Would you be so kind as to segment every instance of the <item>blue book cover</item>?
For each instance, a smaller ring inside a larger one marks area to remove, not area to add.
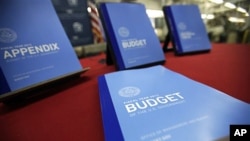
[[[51,0],[55,8],[55,10],[59,13],[77,12],[81,12],[81,13],[85,14],[87,10],[87,0]]]
[[[160,42],[155,33],[151,23],[146,13],[145,5],[137,3],[101,3],[99,6],[99,10],[101,14],[102,20],[107,38],[109,39],[108,44],[110,44],[112,54],[116,63],[118,70],[122,70],[132,68],[149,64],[160,63],[165,62],[165,57],[161,47]]]
[[[93,37],[91,27],[91,23],[89,14],[87,10],[88,6],[87,5],[87,1],[85,0],[52,0],[52,3],[62,24],[67,35],[73,47],[79,46],[82,45],[93,44]]]
[[[48,80],[82,71],[83,69],[61,24],[50,0],[1,0],[0,3],[0,60],[0,83],[1,85],[0,96],[5,93],[22,89]]]
[[[144,141],[148,140],[153,141],[159,140],[190,141],[210,141],[224,138],[229,136],[229,129],[231,124],[250,124],[250,106],[249,104],[232,97],[220,91],[184,76],[159,65],[153,67],[115,72],[103,75],[98,78],[99,91],[105,137],[106,141],[115,141],[119,140],[132,141]]]
[[[163,9],[164,14],[169,28],[169,32],[171,35],[172,40],[175,47],[175,50],[177,54],[191,53],[194,52],[208,51],[211,50],[211,46],[205,26],[204,22],[202,21],[201,14],[197,5],[172,5],[170,6],[164,6]]]
[[[85,11],[86,14],[83,13],[85,12],[80,12],[78,13],[69,13],[71,14],[65,13],[57,13],[59,18],[66,33],[73,47],[84,45],[93,44],[93,35],[91,30],[91,26],[89,16]]]

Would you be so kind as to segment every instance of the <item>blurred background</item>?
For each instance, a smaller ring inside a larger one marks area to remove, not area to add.
[[[98,52],[105,50],[106,45],[105,38],[100,21],[98,21],[98,13],[95,7],[101,2],[133,2],[140,3],[144,4],[147,10],[147,13],[151,21],[153,27],[160,41],[163,42],[168,31],[167,27],[162,10],[162,7],[166,5],[179,4],[194,4],[198,5],[201,13],[201,17],[206,27],[208,36],[211,42],[218,43],[229,43],[246,44],[250,44],[250,0],[52,0],[56,10],[68,36],[72,44],[77,51],[78,55],[87,54],[91,53]]]
[[[246,42],[243,39],[244,32],[250,28],[249,18],[250,4],[250,0],[122,0],[122,2],[137,2],[145,4],[146,8],[147,8],[147,12],[150,18],[158,36],[162,41],[165,35],[168,31],[167,30],[162,11],[161,12],[163,5],[180,4],[195,4],[199,6],[202,18],[207,28],[207,31],[211,41],[214,42],[222,42],[237,43]],[[98,2],[103,1],[111,1],[109,0],[98,0]],[[110,0],[112,1],[121,2],[118,0]],[[250,39],[250,35],[248,38]]]

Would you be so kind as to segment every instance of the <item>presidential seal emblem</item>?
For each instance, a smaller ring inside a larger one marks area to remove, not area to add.
[[[10,43],[16,40],[17,39],[17,35],[15,31],[9,28],[0,28],[0,42],[6,43]]]
[[[128,37],[130,33],[129,34],[129,30],[125,27],[120,27],[118,30],[119,35],[122,37]]]
[[[179,25],[177,25],[180,30],[186,30],[187,28],[185,23],[181,22],[179,23],[177,24]]]
[[[141,91],[139,88],[130,86],[129,87],[125,87],[119,90],[119,92],[118,92],[120,96],[125,97],[133,97],[139,95]]]

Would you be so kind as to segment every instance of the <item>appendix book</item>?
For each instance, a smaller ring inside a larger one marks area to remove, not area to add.
[[[105,33],[108,40],[108,48],[110,51],[114,61],[118,70],[122,70],[127,69],[165,62],[165,58],[160,42],[155,33],[151,23],[148,16],[147,16],[145,7],[143,4],[135,3],[100,3],[99,8],[101,19],[104,26]]]
[[[172,41],[174,45],[176,54],[180,54],[191,53],[195,52],[210,51],[211,50],[211,46],[206,29],[201,17],[201,14],[197,5],[185,5],[175,4],[177,5],[164,6],[163,8],[163,12],[165,16],[166,21],[168,25],[169,30],[169,34],[171,34]]]
[[[105,136],[105,140],[110,141],[124,140],[127,141],[144,141],[148,140],[153,141],[159,140],[188,141],[210,141],[220,139],[229,136],[229,129],[231,124],[250,124],[250,105],[213,88],[174,72],[160,65],[139,69],[120,71],[99,76],[98,81],[103,123]]]
[[[16,91],[55,79],[83,71],[83,69],[65,32],[59,20],[52,4],[50,0],[1,0],[0,3],[0,61],[0,98],[3,98],[7,94],[11,92]]]

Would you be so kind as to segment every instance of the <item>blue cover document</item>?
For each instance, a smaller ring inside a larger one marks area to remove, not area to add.
[[[67,37],[50,0],[0,0],[0,20],[1,18],[0,27],[0,98],[5,96],[3,95],[10,92],[16,91],[46,82],[50,80],[75,73],[83,70],[83,69],[78,59],[68,38]]]
[[[211,46],[205,26],[201,17],[201,14],[197,5],[171,5],[169,6],[165,6],[164,5],[163,10],[167,24],[168,24],[169,32],[168,34],[171,34],[171,38],[175,48],[175,52],[178,54],[182,54],[196,52],[207,51],[211,50]]]
[[[102,3],[99,5],[99,9],[103,25],[104,25],[105,33],[108,40],[109,49],[118,70],[122,70],[127,69],[148,65],[162,63],[165,61],[165,57],[161,47],[160,42],[155,33],[151,23],[146,13],[145,5],[137,3]]]
[[[250,105],[213,88],[193,80],[159,65],[153,67],[115,72],[103,75],[98,77],[99,91],[103,122],[105,135],[105,139],[108,141],[126,140],[124,141],[163,141],[167,140],[176,141],[210,141],[220,139],[229,136],[229,129],[231,124],[250,124]]]

